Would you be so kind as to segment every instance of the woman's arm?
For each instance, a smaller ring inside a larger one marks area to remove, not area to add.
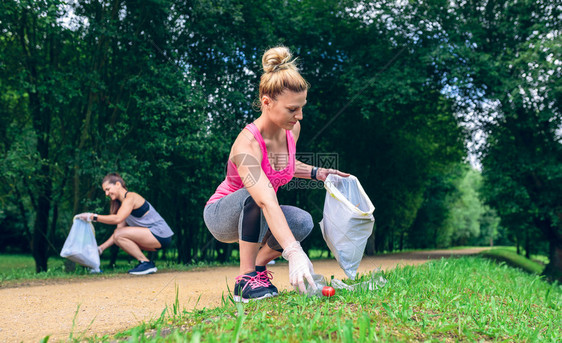
[[[289,261],[289,279],[292,285],[299,287],[300,291],[304,293],[306,289],[304,280],[306,280],[315,288],[314,280],[312,274],[314,273],[312,264],[293,234],[289,227],[286,219],[278,202],[277,195],[272,185],[261,167],[262,154],[258,142],[254,139],[249,139],[241,134],[233,146],[231,153],[231,160],[237,167],[239,175],[245,187],[252,197],[255,202],[261,209],[271,232],[283,249],[283,257]]]
[[[232,162],[237,166],[238,173],[246,188],[256,203],[262,210],[269,227],[272,233],[283,248],[296,240],[291,231],[284,215],[278,202],[276,193],[265,173],[261,167],[262,154],[258,142],[253,139],[249,139],[244,131],[235,142],[232,147],[231,158]]]
[[[298,178],[309,179],[314,179],[322,181],[325,181],[329,174],[335,174],[344,177],[348,177],[350,174],[339,171],[335,169],[329,169],[316,167],[309,165],[297,160],[296,163],[295,174],[294,176]]]
[[[103,251],[115,244],[114,238],[114,234],[112,234],[108,240],[107,240],[98,247],[99,254],[101,255]]]
[[[114,234],[112,234],[108,240],[107,240],[102,244],[98,247],[99,254],[101,255],[103,251],[115,244],[114,238]],[[122,222],[117,225],[117,228],[119,228],[127,226],[125,222]]]
[[[96,218],[96,221],[106,224],[113,225],[117,225],[124,222],[126,218],[130,215],[133,209],[135,196],[133,194],[129,193],[130,196],[124,199],[117,213],[108,215],[97,215],[97,219],[95,214],[92,214],[92,219]]]

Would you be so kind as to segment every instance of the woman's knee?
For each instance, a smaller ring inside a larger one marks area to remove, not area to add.
[[[307,212],[302,210],[296,215],[291,217],[289,221],[289,225],[294,236],[296,240],[301,241],[305,239],[312,231],[314,227],[312,216]]]
[[[234,216],[225,216],[212,204],[205,207],[204,214],[204,221],[207,228],[213,237],[218,241],[224,243],[231,243],[238,242],[239,238],[238,225],[238,218],[234,218]],[[242,202],[241,206],[243,206]]]
[[[122,228],[117,228],[114,232],[113,236],[114,238],[114,242],[117,246],[121,247],[121,244],[127,242],[132,241],[136,241],[136,236],[135,231],[134,231],[129,227],[126,227]]]
[[[115,230],[113,234],[113,238],[115,245],[119,246],[120,247],[121,245],[121,241],[122,243],[125,237],[122,229],[119,228]]]
[[[314,227],[312,216],[307,212],[303,210],[293,207],[289,209],[283,205],[282,209],[283,208],[288,224],[293,235],[297,241],[301,242],[310,234]],[[271,234],[265,236],[265,240],[268,246],[273,250],[282,251],[282,249],[276,238]]]

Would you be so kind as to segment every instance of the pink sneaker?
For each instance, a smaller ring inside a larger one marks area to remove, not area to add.
[[[272,292],[273,296],[278,295],[278,291],[277,287],[272,284],[270,280],[274,279],[273,278],[273,272],[267,270],[265,266],[256,266],[256,270],[257,276],[260,280],[260,281],[266,285],[267,285],[268,289]]]

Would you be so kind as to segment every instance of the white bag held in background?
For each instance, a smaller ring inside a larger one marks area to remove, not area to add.
[[[347,276],[354,281],[368,239],[373,230],[374,222],[373,212],[375,208],[355,176],[343,177],[330,173],[325,181],[324,186],[327,191],[323,212],[323,218],[320,224],[323,236],[328,246]]]
[[[73,225],[61,251],[60,256],[68,259],[83,266],[91,268],[91,272],[99,272],[100,260],[97,243],[95,237],[95,232],[92,223],[81,220],[76,217],[74,217]]]

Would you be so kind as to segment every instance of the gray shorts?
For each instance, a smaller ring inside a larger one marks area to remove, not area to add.
[[[210,232],[219,242],[230,243],[238,242],[242,234],[242,227],[244,204],[246,200],[250,195],[247,189],[243,188],[206,206],[203,213],[205,223]],[[312,230],[314,226],[311,215],[307,212],[299,208],[293,206],[281,205],[281,209],[296,240],[301,241],[305,239]],[[262,212],[261,213],[261,219],[260,232],[258,242],[267,243],[271,249],[281,251],[281,247],[275,238],[271,233]]]

